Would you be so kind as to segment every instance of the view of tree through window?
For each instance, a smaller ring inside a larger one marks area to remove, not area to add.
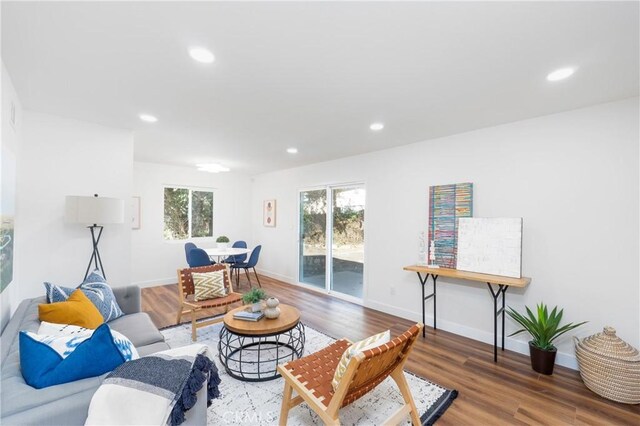
[[[193,190],[185,188],[174,188],[166,187],[164,190],[164,239],[169,240],[174,240],[187,239],[193,237],[209,237],[213,236],[213,191],[205,191]]]
[[[192,212],[191,216],[192,228],[191,237],[209,237],[213,235],[213,192],[203,191],[192,191]]]

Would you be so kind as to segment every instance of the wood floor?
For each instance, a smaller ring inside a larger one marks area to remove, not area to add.
[[[498,363],[494,364],[492,346],[446,332],[427,327],[427,337],[420,338],[406,366],[407,370],[450,389],[459,390],[459,396],[439,421],[439,425],[539,424],[556,425],[570,424],[587,425],[640,425],[640,407],[615,403],[597,396],[585,387],[576,371],[557,366],[552,376],[540,375],[531,370],[528,356],[506,351],[500,354]],[[276,297],[283,303],[294,305],[301,311],[302,319],[305,324],[335,338],[346,337],[357,340],[390,328],[393,336],[407,329],[413,322],[265,277],[261,277],[262,284],[268,294]],[[142,289],[142,306],[159,328],[174,325],[178,306],[177,285],[170,285]],[[202,317],[211,316],[215,311],[202,313]],[[247,291],[246,283],[238,291]]]

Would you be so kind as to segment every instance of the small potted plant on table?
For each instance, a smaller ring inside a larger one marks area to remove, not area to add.
[[[510,317],[520,324],[523,328],[509,335],[510,337],[526,331],[534,338],[529,342],[530,356],[533,370],[542,374],[551,375],[553,372],[557,350],[552,342],[563,334],[580,326],[586,323],[586,321],[576,324],[570,323],[561,327],[560,324],[563,313],[563,308],[558,313],[557,306],[549,313],[546,304],[540,303],[537,307],[537,317],[526,305],[527,316],[521,314],[510,307],[507,313]]]
[[[221,235],[216,239],[217,247],[223,249],[227,249],[230,241],[228,237],[223,235]]]
[[[243,294],[242,299],[245,305],[251,305],[251,312],[257,312],[262,310],[262,300],[266,299],[266,294],[263,289],[257,288],[252,288],[251,290]]]

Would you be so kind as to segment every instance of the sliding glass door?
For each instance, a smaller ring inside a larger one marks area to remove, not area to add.
[[[331,255],[331,273],[330,288],[334,291],[356,297],[361,299],[363,295],[364,239],[365,186],[353,186],[351,187],[340,187],[332,189],[332,232]]]
[[[363,298],[364,268],[364,246],[365,190],[364,185],[344,185],[304,191],[300,191],[299,282],[323,289],[330,293],[338,293],[359,299]]]
[[[320,190],[300,191],[300,209],[299,213],[300,217],[299,256],[299,282],[322,288],[326,288],[326,269],[327,247],[326,243],[327,239],[327,205],[326,200],[327,194],[327,190],[324,189]]]

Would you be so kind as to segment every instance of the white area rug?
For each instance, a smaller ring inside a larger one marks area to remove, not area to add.
[[[220,388],[221,397],[214,400],[208,411],[208,425],[274,425],[278,423],[284,385],[282,378],[264,382],[243,382],[230,377],[223,368],[218,357],[218,346],[219,334],[222,323],[198,330],[198,343],[206,343],[215,357],[221,380]],[[401,406],[403,402],[400,392],[391,378],[387,379],[370,393],[340,411],[341,424],[364,425],[379,425]],[[410,387],[423,424],[428,425],[433,424],[457,396],[457,392],[448,390],[412,374],[405,372]],[[290,410],[288,420],[289,425],[321,425],[322,423],[316,414],[304,403]],[[162,330],[168,344],[173,348],[191,344],[191,330],[190,323]],[[331,344],[334,339],[310,327],[306,327],[305,355],[315,352]]]

